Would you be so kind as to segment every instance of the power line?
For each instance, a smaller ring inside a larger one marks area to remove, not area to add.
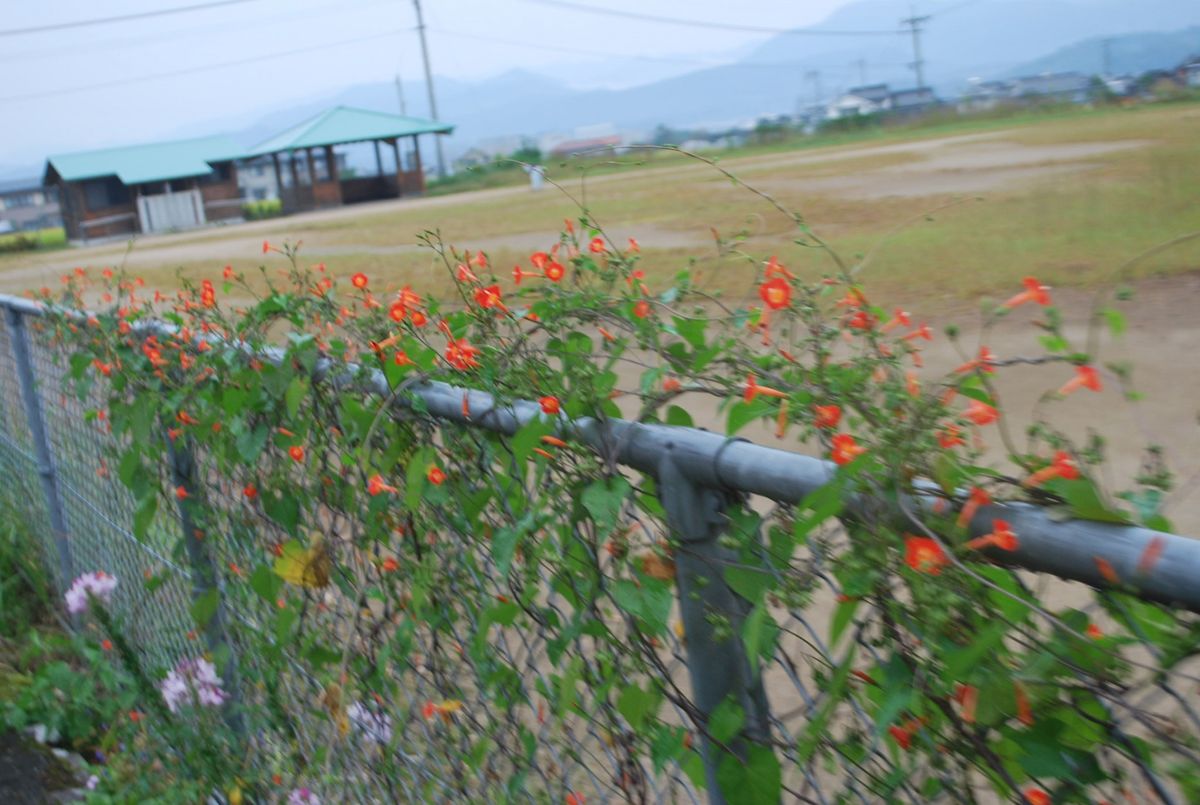
[[[413,29],[396,29],[367,36],[325,43],[317,45],[218,63],[92,84],[13,96],[0,97],[0,102],[14,102],[109,88],[148,81],[170,78],[212,70],[238,66],[367,41],[384,38],[407,32]]]
[[[73,54],[87,52],[102,52],[117,48],[124,48],[146,44],[166,44],[173,39],[185,39],[207,34],[226,32],[233,28],[250,29],[262,25],[274,25],[282,21],[289,23],[336,13],[345,14],[348,5],[360,5],[364,8],[377,5],[391,5],[392,0],[335,0],[328,5],[297,11],[288,11],[285,18],[279,14],[232,20],[206,25],[195,25],[147,34],[103,39],[89,39],[86,43],[72,44],[69,51]],[[0,63],[18,61],[22,59],[50,57],[60,58],[64,49],[60,46],[44,46],[23,50],[5,50],[0,53]]]
[[[109,17],[52,24],[24,28],[0,30],[0,36],[10,36],[58,31],[77,28],[157,17],[254,2],[259,2],[259,0],[213,0],[205,3]]]
[[[808,36],[894,36],[899,32],[895,30],[845,30],[823,29],[793,29],[721,23],[656,15],[598,7],[567,0],[525,0],[530,3],[600,15],[618,17],[656,23],[678,25],[710,29],[756,33]]]
[[[485,35],[467,33],[427,26],[427,32],[449,37],[470,39],[488,43],[568,54],[578,56],[593,56],[638,61],[696,66],[706,68],[765,69],[795,69],[799,66],[807,66],[802,62],[748,61],[730,62],[716,62],[684,57],[656,56],[637,54],[621,54],[610,51],[594,50],[573,46],[556,46],[541,42],[522,41]],[[849,72],[856,68],[846,65],[824,65],[821,70]],[[870,63],[874,67],[881,68],[910,66],[906,64],[890,63]]]

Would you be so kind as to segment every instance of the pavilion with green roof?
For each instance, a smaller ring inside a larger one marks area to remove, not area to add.
[[[270,157],[284,210],[289,213],[366,201],[420,194],[426,189],[421,161],[419,137],[426,134],[445,135],[453,131],[454,126],[429,120],[342,106],[338,105],[255,146],[246,153],[247,158]],[[342,175],[334,147],[365,142],[373,143],[376,169],[374,176]],[[394,170],[385,171],[380,143],[391,146]],[[411,150],[402,156],[400,140],[411,141]]]

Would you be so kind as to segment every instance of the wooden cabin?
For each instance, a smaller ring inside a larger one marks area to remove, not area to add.
[[[78,241],[182,230],[242,217],[242,202],[238,188],[236,163],[243,151],[231,138],[217,136],[57,155],[49,157],[42,184],[57,188],[63,222],[69,240]]]

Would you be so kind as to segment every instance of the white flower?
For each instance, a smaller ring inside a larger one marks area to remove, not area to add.
[[[82,575],[75,579],[70,588],[65,595],[66,604],[69,612],[74,615],[84,612],[87,608],[89,603],[89,595],[105,605],[110,605],[112,594],[117,585],[117,578],[102,571]]]
[[[307,788],[299,788],[293,790],[288,797],[288,805],[321,805],[320,800],[316,795]]]
[[[220,706],[225,700],[227,695],[221,687],[221,682],[212,663],[202,658],[182,660],[168,675],[160,685],[160,690],[171,712],[177,712],[180,705],[194,702],[204,706]]]
[[[90,775],[85,784],[85,788],[88,790],[95,790],[99,784],[100,780],[99,776],[92,774],[94,775]]]
[[[360,703],[355,701],[347,709],[347,714],[351,722],[368,738],[378,743],[385,744],[390,742],[392,737],[392,726],[390,717],[383,713],[373,713]]]

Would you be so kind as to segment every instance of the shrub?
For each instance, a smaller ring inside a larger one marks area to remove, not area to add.
[[[265,200],[250,201],[243,204],[243,216],[248,220],[259,220],[282,216],[282,202],[278,199],[263,199]]]
[[[1195,794],[1194,730],[1139,700],[1200,649],[1197,619],[1138,599],[1138,577],[1107,568],[1098,543],[1095,605],[1085,609],[1044,601],[1007,562],[1020,551],[1030,508],[988,509],[991,500],[1035,502],[1063,516],[1170,528],[1161,507],[1171,477],[1159,468],[1116,490],[1102,484],[1103,449],[1038,421],[1019,447],[1008,432],[996,381],[1010,365],[1035,361],[1058,371],[1041,404],[1065,406],[1124,375],[1097,355],[1098,334],[1073,342],[1044,285],[1030,277],[1008,302],[985,306],[985,330],[1038,312],[1029,355],[994,355],[986,344],[966,350],[961,367],[935,379],[918,375],[922,343],[936,337],[916,316],[876,304],[846,261],[793,215],[804,269],[721,242],[722,271],[743,273],[749,293],[738,303],[711,296],[689,268],[664,282],[639,269],[637,241],[615,244],[585,212],[527,262],[498,274],[485,253],[458,250],[428,232],[423,239],[460,293],[448,303],[359,274],[339,281],[323,265],[308,269],[291,246],[262,246],[287,269],[187,282],[178,302],[158,311],[130,277],[66,276],[77,306],[103,289],[131,302],[85,317],[65,309],[51,316],[47,337],[68,347],[67,391],[105,413],[137,540],[188,559],[207,588],[189,609],[196,630],[209,633],[212,670],[194,657],[145,671],[121,641],[121,619],[96,610],[155,725],[184,756],[158,748],[155,761],[170,774],[222,790],[269,784],[378,798],[581,801],[583,786],[603,797],[645,800],[662,785],[709,786],[699,749],[713,753],[715,783],[732,800],[766,804],[817,786],[824,798],[933,799],[972,787],[1027,801],[1112,799],[1145,774]],[[719,399],[729,438],[756,422],[822,453],[819,489],[752,504],[725,486],[716,460],[710,489],[676,489],[675,462],[620,469],[666,426],[691,426],[690,401]],[[714,651],[743,682],[743,695],[707,702],[678,681],[688,650]],[[767,667],[803,717],[767,719],[756,674]],[[182,715],[165,711],[158,684],[174,703],[185,678],[200,680],[207,697]],[[184,582],[162,567],[146,576],[147,594]],[[185,516],[184,535],[154,525],[170,506]],[[1009,466],[992,467],[984,447],[993,438],[1007,450]],[[1091,323],[1121,329],[1121,313],[1104,306]],[[472,426],[506,421],[514,405],[520,421],[502,434]],[[1151,542],[1137,572],[1150,573],[1159,559]]]

